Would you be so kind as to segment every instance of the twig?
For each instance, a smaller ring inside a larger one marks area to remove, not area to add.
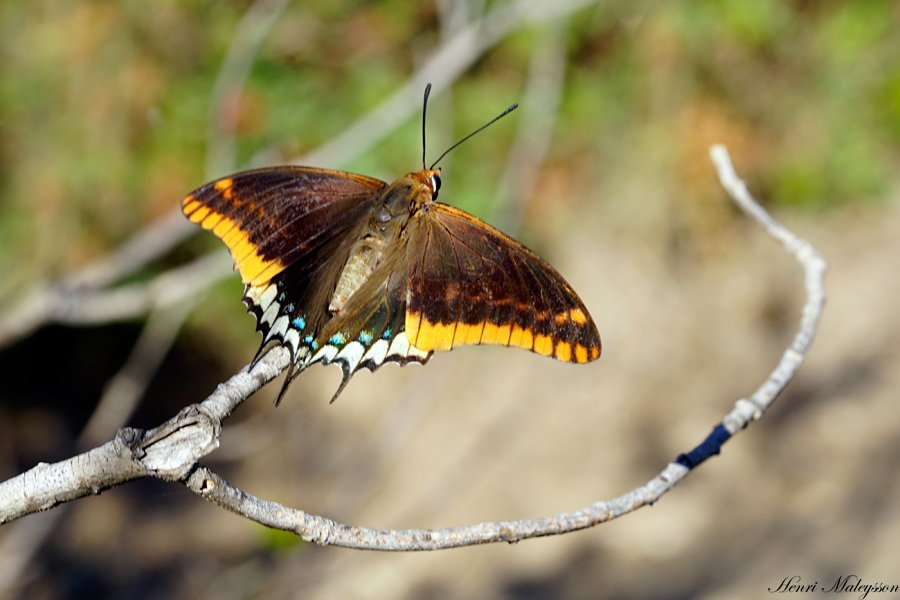
[[[723,425],[730,434],[734,434],[753,420],[757,420],[773,402],[797,372],[814,337],[825,305],[824,276],[827,269],[827,263],[811,244],[794,234],[779,223],[755,201],[747,189],[745,182],[735,173],[725,145],[715,145],[710,150],[710,156],[716,166],[721,184],[740,208],[760,225],[775,240],[800,263],[804,271],[804,283],[807,299],[802,311],[800,327],[778,365],[765,382],[749,399],[742,399],[737,402],[735,408],[723,421]]]
[[[807,299],[803,307],[799,329],[780,361],[764,383],[748,398],[738,399],[734,408],[712,431],[705,440],[689,452],[679,455],[676,462],[688,469],[692,469],[720,451],[722,445],[732,436],[762,415],[784,389],[797,372],[814,337],[825,305],[824,277],[827,267],[826,262],[810,244],[781,225],[751,196],[744,181],[736,175],[725,145],[716,145],[710,148],[710,156],[716,167],[721,184],[737,205],[798,261],[804,270],[804,281]]]
[[[120,429],[114,440],[84,453],[54,464],[41,463],[28,471],[0,484],[0,524],[88,495],[136,478],[152,476],[167,480],[178,480],[187,475],[199,459],[217,448],[222,422],[238,405],[264,385],[276,377],[288,366],[290,358],[286,348],[275,348],[266,354],[249,373],[244,369],[222,384],[203,402],[184,409],[175,417],[152,430],[146,431],[130,428]]]
[[[473,16],[481,15],[483,10],[484,0],[437,0],[436,5],[441,35],[443,40],[447,40],[451,38],[475,20]]]
[[[502,541],[508,542],[584,529],[629,513],[647,504],[652,504],[671,489],[695,467],[721,450],[721,446],[732,436],[761,415],[795,375],[815,334],[824,306],[824,284],[825,262],[812,246],[777,223],[748,193],[744,184],[735,174],[724,146],[715,146],[710,150],[722,184],[740,208],[755,220],[799,262],[804,269],[807,297],[798,333],[779,363],[763,385],[748,399],[742,399],[704,441],[691,451],[681,455],[658,475],[643,485],[613,500],[595,503],[582,510],[534,519],[479,524],[461,527],[431,530],[378,530],[348,526],[252,496],[236,488],[207,469],[199,469],[185,482],[188,488],[213,502],[267,526],[295,532],[306,540],[317,543],[377,550],[433,550]]]
[[[249,374],[242,370],[202,403],[186,410],[157,429],[147,432],[128,429],[121,430],[114,441],[56,465],[41,465],[0,485],[0,523],[139,477],[149,476],[182,481],[188,488],[212,502],[265,525],[297,533],[305,539],[317,543],[378,550],[431,550],[502,541],[513,542],[539,536],[554,535],[591,527],[629,513],[660,498],[703,461],[719,452],[723,443],[764,412],[793,377],[813,339],[824,307],[824,284],[825,262],[812,247],[779,224],[754,201],[734,172],[724,147],[718,146],[710,150],[723,185],[738,205],[799,261],[804,270],[807,295],[798,333],[771,375],[749,399],[742,399],[708,438],[690,452],[681,455],[647,483],[612,500],[597,502],[581,510],[533,519],[487,523],[433,530],[379,530],[345,525],[249,495],[195,462],[218,445],[219,424],[240,402],[280,372],[290,359],[283,347],[270,351]]]
[[[184,483],[188,488],[212,502],[266,526],[293,532],[309,542],[360,549],[391,551],[412,551],[435,550],[498,542],[515,542],[530,538],[565,533],[587,528],[631,512],[647,504],[651,504],[675,484],[683,467],[672,463],[659,475],[644,485],[614,500],[597,503],[582,510],[534,519],[494,522],[440,529],[385,530],[348,526],[335,521],[253,496],[233,486],[204,466],[196,469]]]
[[[67,291],[78,291],[88,289],[97,289],[109,286],[140,269],[160,257],[195,231],[196,227],[185,220],[179,209],[173,209],[135,234],[128,241],[105,257],[60,281],[57,287]]]
[[[124,285],[116,288],[79,295],[60,296],[55,315],[54,322],[72,325],[94,325],[139,317],[156,308],[160,308],[187,301],[196,295],[198,291],[206,288],[228,276],[232,271],[232,264],[227,254],[214,252],[201,257],[193,262],[166,272],[146,283]]]

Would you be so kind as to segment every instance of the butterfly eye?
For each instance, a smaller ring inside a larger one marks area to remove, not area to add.
[[[436,199],[438,197],[438,193],[441,187],[441,178],[437,175],[432,176],[433,194],[433,199]]]

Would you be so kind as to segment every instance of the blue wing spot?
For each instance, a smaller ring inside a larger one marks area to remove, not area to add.
[[[310,343],[313,341],[313,337],[312,335],[308,335],[304,338],[304,342],[306,343]]]
[[[389,340],[393,337],[392,334],[392,328],[388,327],[384,331],[382,335],[382,339]]]
[[[371,344],[373,338],[372,334],[368,331],[363,331],[359,333],[358,339],[362,344],[367,345]]]
[[[296,306],[292,303],[285,305],[285,312],[290,313],[294,311],[295,307]]]
[[[304,317],[296,317],[292,323],[295,328],[299,330],[304,330],[306,323]],[[311,336],[307,336],[308,339],[305,341],[311,341]]]
[[[279,296],[278,299],[279,303],[283,303],[286,299],[286,294],[282,292]]]
[[[314,341],[312,341],[310,345],[312,350],[317,350],[318,346],[318,342]]]
[[[346,337],[341,333],[336,333],[329,339],[329,343],[337,346],[345,343]]]

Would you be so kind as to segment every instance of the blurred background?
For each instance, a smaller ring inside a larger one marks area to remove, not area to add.
[[[283,0],[178,2],[15,0],[0,5],[0,478],[6,479],[41,462],[58,461],[111,438],[121,424],[151,428],[207,394],[251,359],[259,340],[240,300],[241,286],[219,241],[184,222],[176,207],[186,193],[209,179],[245,168],[293,161],[355,171],[388,180],[420,167],[421,89],[434,81],[428,128],[430,158],[514,101],[522,108],[446,157],[441,197],[516,236],[554,264],[580,294],[601,330],[605,356],[588,366],[565,365],[517,350],[471,346],[435,356],[427,366],[358,374],[335,405],[327,403],[340,378],[337,369],[312,368],[295,382],[281,407],[271,406],[279,383],[263,389],[226,422],[221,448],[203,461],[248,492],[358,526],[412,528],[532,517],[576,509],[639,486],[703,438],[732,406],[762,383],[794,333],[803,299],[801,269],[725,198],[706,154],[711,143],[725,143],[754,194],[775,216],[818,248],[830,263],[827,310],[808,361],[773,409],[655,506],[585,532],[518,543],[421,554],[385,554],[316,547],[217,509],[177,485],[142,480],[0,528],[0,597],[233,598],[759,598],[793,574],[821,585],[853,573],[868,583],[900,584],[900,421],[897,416],[900,268],[900,10],[896,2],[732,1],[682,3],[496,0],[287,2]]]

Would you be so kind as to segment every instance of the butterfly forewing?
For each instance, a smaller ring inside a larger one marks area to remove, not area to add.
[[[600,336],[584,305],[572,289],[552,267],[524,246],[491,226],[456,208],[436,202],[428,204],[413,217],[410,229],[406,331],[411,343],[422,350],[447,350],[463,344],[495,344],[520,347],[568,362],[589,362],[600,355]]]
[[[290,265],[321,249],[336,238],[343,240],[360,221],[360,216],[370,209],[385,183],[376,179],[348,173],[303,167],[277,167],[247,171],[206,184],[187,196],[182,202],[182,210],[189,219],[210,230],[226,243],[245,284],[253,286],[263,285]]]
[[[257,328],[264,336],[257,358],[271,343],[285,343],[294,355],[308,354],[323,325],[330,318],[325,309],[341,268],[350,250],[347,241],[356,235],[385,183],[376,179],[344,172],[302,167],[277,167],[247,171],[206,184],[186,197],[181,204],[185,215],[220,237],[228,247],[245,284],[244,301],[257,320]]]

